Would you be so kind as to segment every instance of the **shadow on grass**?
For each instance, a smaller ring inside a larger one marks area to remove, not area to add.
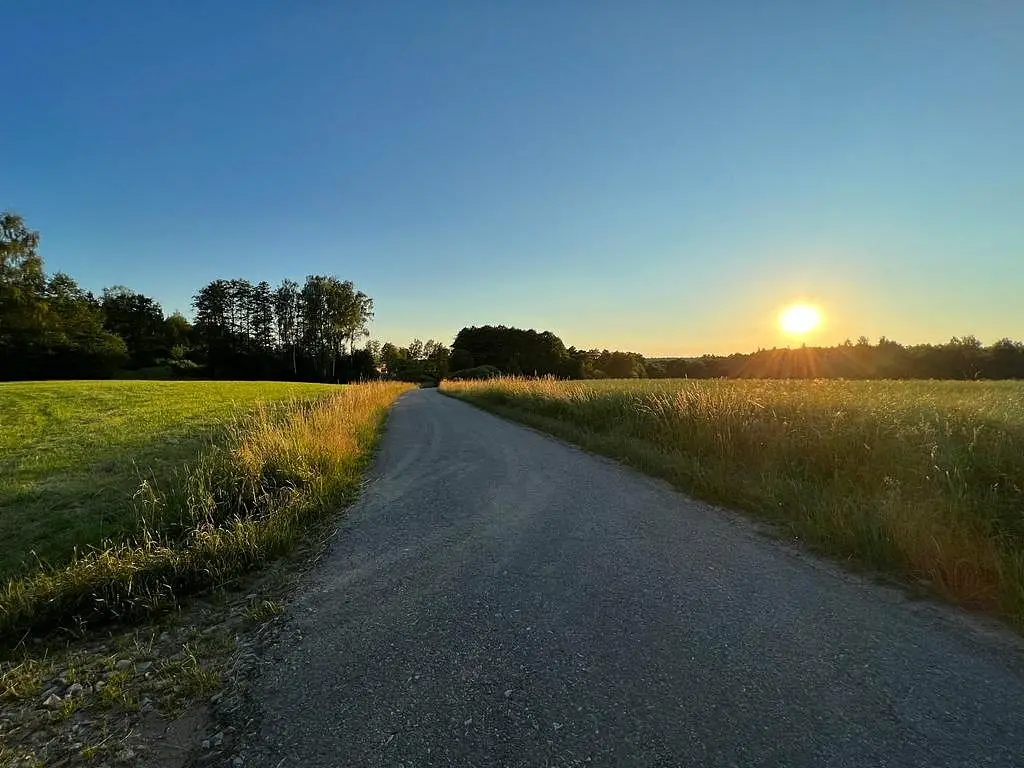
[[[226,437],[226,429],[206,429],[168,433],[148,439],[128,440],[92,456],[90,462],[79,467],[59,470],[35,482],[30,481],[20,488],[0,488],[0,578],[9,578],[37,569],[39,565],[60,566],[69,561],[76,552],[99,546],[106,541],[138,533],[140,520],[133,498],[145,480],[163,482],[171,478],[205,449]],[[17,482],[16,476],[7,483],[10,487]]]

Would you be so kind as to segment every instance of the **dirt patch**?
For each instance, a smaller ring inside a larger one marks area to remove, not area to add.
[[[148,768],[179,768],[187,764],[210,730],[211,720],[209,708],[205,705],[199,704],[188,709],[176,718],[169,722],[159,715],[146,718],[142,725],[140,735],[144,743],[148,744],[151,750],[145,763]]]

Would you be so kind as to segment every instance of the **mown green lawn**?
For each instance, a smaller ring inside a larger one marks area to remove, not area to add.
[[[0,576],[8,576],[36,563],[36,558],[55,564],[65,562],[75,550],[100,544],[104,539],[132,532],[139,525],[132,498],[146,477],[166,478],[221,432],[226,424],[264,403],[317,399],[339,389],[331,385],[266,382],[73,381],[53,382],[0,383]]]

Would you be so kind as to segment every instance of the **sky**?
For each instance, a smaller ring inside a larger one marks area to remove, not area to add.
[[[621,2],[537,0],[454,2],[74,2],[14,0],[4,4],[0,69],[8,77],[0,107],[0,209],[14,210],[39,232],[47,271],[67,271],[89,290],[124,284],[188,315],[192,294],[212,279],[242,277],[255,281],[331,273],[352,281],[375,300],[374,338],[405,343],[414,337],[449,342],[463,325],[502,324],[551,330],[575,347],[625,349],[656,356],[724,353],[798,344],[832,344],[863,335],[916,343],[972,334],[987,342],[1024,336],[1024,5],[1015,0]],[[805,338],[785,337],[776,324],[780,309],[798,300],[820,305],[825,322]]]

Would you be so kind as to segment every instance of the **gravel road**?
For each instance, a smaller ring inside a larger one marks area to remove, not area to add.
[[[286,641],[269,650],[254,681],[255,736],[242,754],[245,766],[1024,766],[1024,644],[995,626],[848,573],[770,538],[737,516],[688,499],[662,483],[425,389],[403,397],[396,406],[364,499],[347,513],[331,552],[315,570],[286,620]]]

